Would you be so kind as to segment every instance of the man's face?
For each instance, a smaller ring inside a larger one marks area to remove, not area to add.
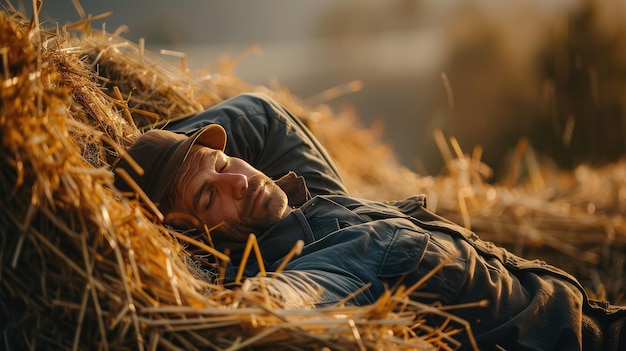
[[[220,151],[194,144],[168,191],[168,212],[192,215],[210,228],[222,222],[226,222],[215,230],[218,234],[225,234],[230,241],[245,241],[250,233],[260,234],[285,216],[290,211],[286,194],[267,176],[241,159],[230,157]]]

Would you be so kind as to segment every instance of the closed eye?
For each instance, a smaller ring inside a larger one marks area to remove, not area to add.
[[[219,171],[220,173],[222,172],[228,167],[229,163],[228,161],[225,161]]]
[[[205,208],[205,212],[206,210],[207,212],[212,205],[215,193],[215,189],[214,187],[210,187],[209,192],[209,196],[208,194],[209,199],[207,200],[207,204]]]
[[[220,156],[216,162],[216,166],[215,168],[218,173],[223,173],[228,166],[229,165],[229,161],[224,157],[222,156],[221,158]]]

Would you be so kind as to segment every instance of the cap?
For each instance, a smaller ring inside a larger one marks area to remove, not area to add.
[[[122,191],[133,191],[132,187],[114,171],[118,169],[124,169],[154,203],[158,205],[175,177],[193,145],[196,144],[224,151],[226,143],[226,133],[223,127],[217,124],[210,124],[190,135],[180,134],[164,130],[151,130],[145,133],[132,145],[128,149],[125,156],[118,158],[111,167],[115,174],[115,187]],[[127,157],[132,158],[142,169],[138,170],[128,162]]]

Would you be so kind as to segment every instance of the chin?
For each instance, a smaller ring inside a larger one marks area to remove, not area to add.
[[[278,196],[271,200],[269,207],[271,214],[267,217],[275,220],[273,224],[283,218],[292,211],[288,204],[288,200],[286,195],[280,194],[284,196]]]
[[[281,213],[280,218],[281,219],[285,217],[290,213],[293,211],[293,207],[292,209],[286,202],[285,205],[284,205]]]

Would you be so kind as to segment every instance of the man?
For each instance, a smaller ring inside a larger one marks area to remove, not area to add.
[[[312,135],[290,112],[268,97],[260,94],[244,94],[231,99],[185,121],[169,126],[170,131],[149,131],[128,150],[128,154],[141,165],[145,174],[139,175],[124,158],[112,166],[114,170],[124,169],[168,217],[171,224],[187,229],[203,226],[216,227],[210,232],[217,248],[230,250],[233,264],[240,261],[245,240],[251,232],[256,235],[268,271],[276,270],[298,239],[306,243],[301,254],[287,263],[284,270],[306,272],[324,289],[319,305],[333,304],[359,291],[348,303],[361,305],[372,304],[389,287],[400,283],[411,286],[437,267],[442,265],[414,298],[422,302],[438,301],[444,304],[459,304],[487,300],[488,307],[471,307],[453,312],[469,322],[476,339],[484,349],[493,349],[497,346],[513,350],[626,350],[625,309],[590,300],[577,280],[567,273],[539,261],[527,261],[478,238],[475,234],[428,211],[423,197],[418,196],[394,203],[383,203],[350,198],[332,162]],[[260,272],[258,265],[252,261],[245,268],[245,276],[253,276]],[[116,187],[127,191],[133,189],[117,176]],[[237,267],[230,264],[225,279],[233,279]]]

